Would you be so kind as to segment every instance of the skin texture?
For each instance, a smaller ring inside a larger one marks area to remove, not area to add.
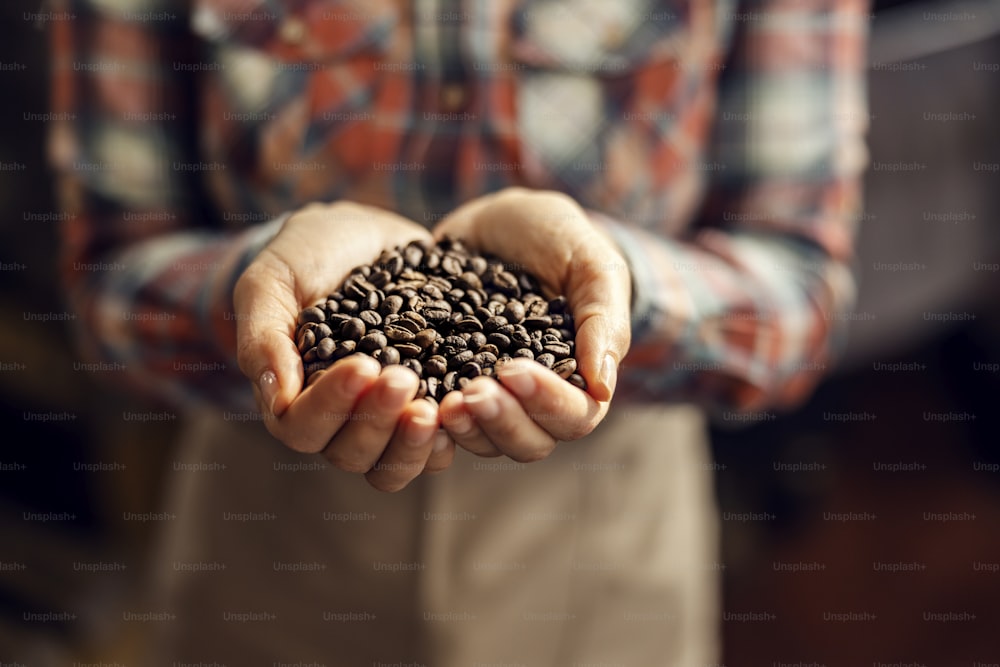
[[[520,264],[537,277],[551,294],[565,294],[576,320],[578,372],[588,380],[588,393],[577,389],[546,368],[529,360],[516,360],[496,368],[497,381],[478,377],[462,391],[450,393],[438,406],[414,398],[419,378],[401,365],[381,369],[376,361],[359,354],[338,361],[303,390],[303,365],[293,339],[297,314],[305,306],[321,300],[357,265],[372,261],[383,249],[417,240],[433,241],[426,229],[391,212],[347,202],[309,205],[290,217],[277,235],[240,277],[233,294],[237,319],[237,355],[241,369],[251,380],[269,432],[295,452],[320,453],[341,470],[363,474],[374,487],[386,491],[400,490],[422,472],[445,470],[453,459],[456,444],[480,456],[506,455],[518,461],[536,461],[550,454],[558,441],[580,439],[604,418],[615,387],[618,365],[629,347],[630,274],[614,243],[594,226],[576,203],[559,193],[510,189],[469,202],[452,213],[433,231],[437,239],[446,234],[466,240],[470,246]]]

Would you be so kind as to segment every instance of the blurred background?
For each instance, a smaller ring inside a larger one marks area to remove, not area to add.
[[[717,487],[723,520],[723,551],[715,564],[725,579],[724,666],[763,665],[1000,665],[1000,237],[1000,1],[961,2],[877,2],[874,7],[870,78],[870,160],[858,260],[861,294],[843,363],[801,408],[754,425],[719,423],[713,433]],[[0,202],[0,574],[0,662],[28,665],[129,664],[143,629],[121,619],[140,579],[153,524],[123,520],[123,512],[156,511],[173,435],[169,424],[147,425],[122,421],[121,412],[139,408],[77,362],[54,271],[58,214],[42,147],[47,124],[30,116],[48,109],[46,27],[24,18],[39,2],[14,2],[0,6]]]

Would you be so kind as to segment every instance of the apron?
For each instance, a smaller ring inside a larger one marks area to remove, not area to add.
[[[150,609],[159,621],[153,622],[148,665],[306,666],[543,667],[578,665],[699,666],[717,663],[719,639],[718,527],[704,419],[694,406],[615,405],[603,423],[584,440],[560,444],[546,460],[525,465],[503,458],[480,458],[459,449],[452,467],[439,474],[421,476],[397,494],[377,492],[360,476],[337,471],[320,456],[295,454],[273,439],[260,423],[235,421],[232,414],[205,411],[193,415],[172,466],[163,532],[151,566]]]

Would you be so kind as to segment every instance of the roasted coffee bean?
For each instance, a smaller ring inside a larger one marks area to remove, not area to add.
[[[425,372],[427,375],[439,378],[443,378],[447,371],[447,360],[445,357],[438,355],[434,355],[427,359],[424,364]]]
[[[465,316],[474,317],[474,308],[469,304],[463,301],[458,303],[454,305],[453,311],[461,312]]]
[[[402,255],[405,263],[409,268],[416,268],[420,266],[424,256],[424,248],[415,242],[412,242],[403,249]]]
[[[478,352],[487,342],[486,335],[479,331],[473,331],[470,335],[467,341],[468,348]]]
[[[575,373],[570,375],[567,379],[572,385],[582,390],[586,391],[587,385],[585,378],[578,374]]]
[[[571,351],[567,343],[561,342],[553,342],[544,344],[543,348],[546,352],[554,355],[555,357],[560,359],[568,356]]]
[[[487,336],[488,343],[493,345],[502,352],[507,350],[510,347],[511,341],[509,337],[500,333],[492,333]]]
[[[444,378],[442,381],[441,385],[446,393],[452,391],[456,389],[457,371],[450,371],[445,374]]]
[[[445,346],[451,347],[458,351],[465,350],[468,346],[466,339],[459,335],[452,335],[444,338],[443,342]]]
[[[467,271],[459,275],[455,282],[462,290],[470,290],[481,289],[483,285],[479,275],[471,271]]]
[[[324,305],[324,309],[327,314],[339,313],[339,302],[328,298]]]
[[[423,368],[421,362],[414,358],[407,358],[402,361],[402,365],[408,368],[412,371],[419,376],[423,376]]]
[[[346,313],[352,315],[356,314],[360,309],[359,303],[355,299],[344,298],[340,303],[340,312]]]
[[[400,351],[396,347],[388,346],[376,351],[377,359],[383,367],[386,366],[400,363],[401,359]]]
[[[358,350],[369,354],[378,349],[384,348],[388,343],[386,335],[380,331],[374,331],[363,336],[358,343]]]
[[[502,314],[510,323],[521,323],[525,317],[525,308],[523,303],[519,301],[508,301]]]
[[[463,389],[468,385],[472,378],[465,377],[460,375],[457,379],[456,384],[458,389]]]
[[[336,343],[333,338],[328,337],[321,340],[316,346],[317,356],[320,360],[329,360],[332,356],[336,348]]]
[[[547,368],[552,368],[556,360],[554,355],[550,353],[546,352],[535,357],[535,361],[541,364]]]
[[[448,368],[451,370],[458,370],[465,364],[472,361],[474,357],[474,353],[470,350],[463,350],[448,358]]]
[[[330,337],[333,335],[333,330],[326,322],[316,325],[313,331],[317,339],[318,340]]]
[[[552,366],[552,370],[556,372],[561,378],[566,379],[571,375],[577,371],[577,363],[575,359],[571,358],[564,358],[557,362]]]
[[[424,398],[427,394],[428,387],[427,384],[428,384],[426,379],[421,378],[419,381],[418,386],[417,392],[415,396],[416,399]]]
[[[473,316],[466,316],[455,326],[456,330],[462,332],[468,332],[481,331],[483,327],[483,323],[477,318]]]
[[[473,309],[481,307],[487,300],[481,290],[467,290],[464,297],[464,301],[470,305]]]
[[[358,318],[362,320],[366,326],[366,329],[373,329],[381,326],[383,322],[382,318],[376,310],[365,310],[358,315]]]
[[[305,309],[301,311],[298,317],[298,324],[304,324],[310,322],[319,323],[325,321],[326,315],[321,308],[314,306]]]
[[[438,333],[431,329],[423,329],[414,336],[413,342],[422,349],[426,349],[436,341],[438,337]]]
[[[534,359],[535,355],[532,349],[528,347],[523,347],[515,350],[512,354],[513,357],[521,357],[530,359]]]
[[[338,360],[354,353],[357,345],[355,341],[351,340],[346,340],[339,343],[331,359],[333,361]]]
[[[488,318],[483,325],[483,329],[487,334],[498,331],[502,327],[508,325],[508,320],[504,317],[500,315],[495,315]]]
[[[315,346],[307,350],[303,356],[303,361],[307,363],[313,362],[318,359],[318,350]]]
[[[423,329],[427,327],[427,322],[425,318],[418,312],[413,311],[409,311],[403,314],[404,319],[410,320],[418,325],[418,330]]]
[[[340,331],[340,335],[342,339],[360,340],[362,336],[364,336],[367,330],[365,322],[359,318],[351,318],[342,324]]]
[[[383,287],[392,281],[392,275],[389,271],[382,269],[371,274],[369,278],[370,283],[376,288],[381,288]]]
[[[427,388],[427,395],[431,397],[436,399],[438,397],[439,391],[440,382],[439,378],[433,376],[429,376],[426,378]]]
[[[516,277],[508,271],[500,271],[497,275],[492,284],[503,293],[509,296],[520,296],[521,291]]]
[[[478,352],[473,356],[473,360],[483,368],[491,367],[497,362],[497,356],[490,352]]]
[[[412,358],[418,357],[423,351],[419,346],[411,342],[400,342],[393,345],[403,357]]]
[[[399,313],[403,305],[404,301],[403,297],[397,294],[390,294],[383,301],[380,308],[380,313],[383,317],[388,314],[393,313]]]
[[[306,329],[300,334],[297,346],[300,353],[303,353],[315,346],[317,341],[314,331],[310,329]]]
[[[405,320],[402,319],[392,324],[388,325],[384,328],[384,333],[389,340],[394,342],[408,342],[413,341],[416,334],[404,325]],[[415,327],[415,323],[410,323]]]
[[[441,259],[441,267],[444,272],[451,276],[458,276],[462,273],[463,267],[463,262],[456,256],[450,252]]]
[[[480,347],[477,351],[479,353],[487,353],[491,354],[495,357],[498,357],[500,355],[500,351],[498,347],[491,343],[487,343]]]
[[[546,315],[533,315],[525,318],[523,322],[524,326],[529,329],[539,329],[539,330],[548,328],[552,326],[552,320],[550,316]]]
[[[362,309],[373,310],[378,308],[382,299],[380,290],[375,290],[370,292],[362,299],[361,303]]]

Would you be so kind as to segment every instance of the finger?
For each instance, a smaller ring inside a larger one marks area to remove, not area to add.
[[[234,310],[237,315],[237,358],[240,369],[254,384],[262,412],[266,415],[281,416],[301,390],[304,377],[301,357],[292,339],[299,305],[295,302],[293,281],[285,267],[264,252],[241,276],[234,289]]]
[[[403,488],[423,471],[426,463],[431,454],[437,432],[438,422],[436,409],[427,400],[413,400],[404,410],[392,439],[375,466],[365,474],[367,480],[374,487],[385,492],[394,492]]]
[[[596,401],[609,401],[613,396],[617,381],[617,369],[629,348],[631,340],[631,275],[627,264],[599,233],[594,232],[590,239],[575,245],[565,288],[565,293],[573,315],[576,332],[574,355],[578,364],[578,372],[586,379],[589,393]]]
[[[439,429],[433,438],[432,452],[425,465],[424,472],[431,473],[438,473],[448,468],[452,464],[455,454],[456,445],[446,430]]]
[[[553,436],[535,423],[515,397],[494,380],[489,378],[476,378],[462,391],[466,409],[474,416],[477,425],[482,434],[502,452],[512,459],[521,462],[539,461],[549,455],[557,443]]]
[[[347,422],[334,437],[323,451],[324,456],[337,467],[348,472],[366,473],[372,468],[382,455],[396,430],[397,424],[407,405],[416,393],[419,381],[415,373],[401,365],[386,366],[379,377],[357,402]]]
[[[288,447],[298,452],[313,453],[322,451],[339,430],[347,423],[353,407],[363,393],[369,390],[379,377],[380,367],[377,361],[364,355],[353,355],[335,363],[297,397],[280,418],[264,420],[268,430]]]
[[[454,391],[444,396],[440,404],[439,412],[443,426],[455,444],[478,456],[485,457],[492,457],[501,456],[502,452],[483,433],[479,428],[475,420],[465,405],[463,393],[459,391]]]
[[[608,403],[597,403],[593,398],[539,364],[527,359],[515,359],[505,364],[497,365],[495,376],[503,386],[520,404],[523,410],[536,426],[556,440],[565,441],[576,440],[590,433],[606,414]]]

